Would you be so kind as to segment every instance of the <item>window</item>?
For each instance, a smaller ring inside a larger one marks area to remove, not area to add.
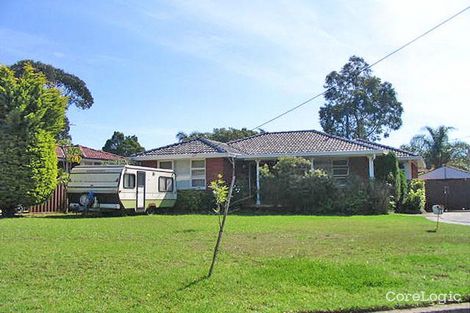
[[[124,174],[123,181],[123,188],[128,189],[134,189],[135,187],[135,174]]]
[[[342,160],[333,160],[332,163],[332,173],[333,177],[338,178],[343,178],[349,175],[349,167],[348,160],[346,159]]]
[[[158,168],[165,169],[171,169],[169,170],[173,169],[173,161],[159,161],[158,164]]]
[[[317,169],[322,170],[329,174],[330,174],[331,170],[331,160],[327,159],[314,159],[314,167],[315,171]]]
[[[168,177],[160,176],[159,179],[159,192],[173,192],[173,186],[174,184],[173,179],[172,177]]]
[[[206,186],[206,175],[205,160],[191,160],[191,187],[193,188],[197,188],[204,189]]]

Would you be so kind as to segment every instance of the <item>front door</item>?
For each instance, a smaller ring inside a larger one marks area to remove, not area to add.
[[[137,200],[136,207],[136,211],[141,211],[145,210],[145,183],[146,179],[145,174],[147,173],[138,170],[137,175],[137,193],[136,202]]]

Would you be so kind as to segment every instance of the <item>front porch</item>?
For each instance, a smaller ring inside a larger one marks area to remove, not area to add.
[[[357,176],[366,179],[374,179],[374,165],[375,155],[368,156],[338,157],[306,157],[311,163],[312,170],[317,169],[323,170],[333,177],[340,179],[345,179],[351,176]],[[258,206],[262,205],[261,192],[261,167],[267,165],[270,167],[274,166],[279,158],[273,157],[268,158],[248,158],[236,160],[236,169],[237,185],[244,185],[245,197],[254,199],[254,203]],[[230,173],[224,173],[224,177],[229,177]]]

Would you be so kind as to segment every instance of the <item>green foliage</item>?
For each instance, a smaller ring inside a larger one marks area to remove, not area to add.
[[[138,141],[138,137],[134,135],[130,136],[126,136],[121,132],[115,131],[110,139],[108,139],[102,149],[104,151],[112,153],[121,156],[128,157],[134,154],[139,153],[145,151],[145,148],[141,146]]]
[[[326,104],[319,111],[321,125],[325,132],[353,139],[359,138],[374,141],[384,137],[388,137],[391,131],[399,129],[403,123],[401,117],[403,110],[402,105],[396,98],[396,93],[390,82],[382,82],[380,78],[373,76],[371,70],[367,68],[368,64],[360,57],[352,56],[339,72],[334,71],[327,75],[324,87],[327,89],[325,95]]]
[[[398,160],[395,153],[391,152],[384,155],[377,156],[374,162],[374,169],[376,180],[377,180],[389,185],[393,195],[394,201],[395,206],[399,204],[402,197],[402,187],[401,189],[402,180],[400,175],[404,174],[400,169]],[[406,183],[406,176],[405,178],[405,185]]]
[[[227,142],[259,134],[259,132],[245,128],[239,129],[230,127],[228,128],[214,128],[212,132],[201,132],[195,131],[188,134],[183,132],[179,132],[176,136],[179,142],[182,142],[197,138],[205,138],[221,142]]]
[[[387,214],[389,209],[390,199],[390,189],[388,184],[379,180],[366,180],[354,176],[347,179],[345,185],[339,191],[339,195],[336,202],[336,209],[338,213],[345,215],[366,215]]]
[[[398,178],[400,182],[400,189],[399,196],[400,197],[396,198],[395,197],[396,201],[394,208],[396,211],[400,211],[406,196],[408,193],[408,180],[403,170],[401,170],[400,169]]]
[[[219,174],[216,179],[210,182],[209,188],[212,189],[213,194],[216,206],[217,207],[213,210],[217,213],[220,214],[222,206],[224,205],[227,200],[229,191],[229,188],[226,183],[221,174]]]
[[[75,75],[67,73],[61,69],[54,67],[54,66],[37,61],[29,60],[21,60],[9,67],[15,72],[16,77],[20,77],[26,74],[25,65],[32,66],[36,72],[42,73],[46,79],[49,87],[54,87],[61,91],[63,95],[67,97],[68,101],[67,107],[70,105],[74,105],[78,108],[83,109],[88,109],[93,105],[94,100],[85,82]],[[70,131],[69,121],[65,116],[64,129],[57,135],[58,139],[70,139],[69,129]]]
[[[261,193],[262,201],[276,206],[281,206],[290,212],[313,214],[343,215],[366,214],[384,214],[388,212],[389,196],[389,187],[381,181],[370,181],[355,177],[348,178],[345,185],[341,185],[337,181],[322,170],[311,170],[311,162],[305,159],[288,157],[280,159],[278,163],[270,170],[266,165],[261,168]]]
[[[451,165],[466,170],[470,170],[470,156],[469,158],[470,145],[461,141],[455,141],[451,142],[449,139],[449,133],[455,128],[442,125],[436,128],[432,128],[428,126],[425,127],[426,134],[420,134],[413,137],[408,145],[403,145],[402,148],[420,155],[424,158],[428,169],[440,167],[444,165]]]
[[[401,207],[397,212],[400,213],[417,214],[421,213],[424,209],[425,205],[425,181],[417,179],[413,179],[410,183],[408,192]]]
[[[0,66],[0,176],[2,180],[0,187],[0,208],[11,213],[14,207],[20,204],[27,206],[43,202],[55,188],[58,174],[55,150],[57,134],[63,129],[67,99],[61,95],[57,89],[48,87],[45,76],[35,72],[31,66],[25,65],[23,75],[17,78],[7,66]]]
[[[208,192],[201,190],[178,190],[178,195],[175,207],[170,210],[171,212],[175,211],[179,212],[192,213],[208,213],[216,206],[214,198],[212,194]]]

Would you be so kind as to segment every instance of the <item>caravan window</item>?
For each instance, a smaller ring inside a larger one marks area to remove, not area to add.
[[[124,174],[123,181],[123,188],[128,189],[134,189],[135,187],[135,174]]]
[[[159,192],[173,192],[173,179],[172,177],[168,177],[160,176],[159,179]]]

